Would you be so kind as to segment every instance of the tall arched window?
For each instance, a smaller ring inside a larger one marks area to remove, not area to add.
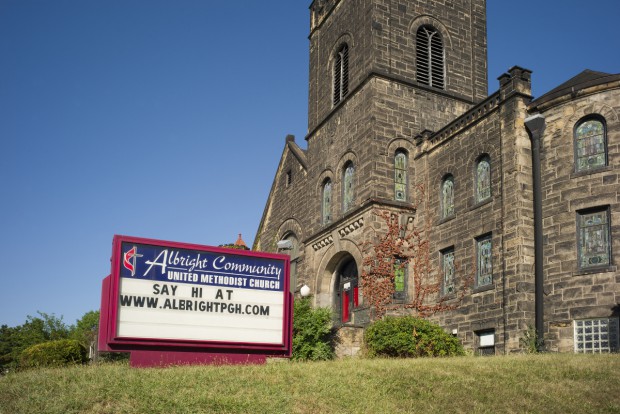
[[[332,189],[332,184],[330,179],[326,179],[323,184],[322,191],[322,223],[327,224],[331,223],[332,218],[331,217],[331,211]]]
[[[576,125],[574,133],[575,145],[575,160],[577,172],[588,171],[603,167],[607,165],[607,153],[606,130],[603,118],[593,116],[581,121]]]
[[[476,165],[475,178],[474,182],[475,186],[475,194],[476,202],[479,203],[484,201],[490,198],[491,194],[491,173],[490,158],[485,155],[479,159]]]
[[[343,211],[347,211],[353,206],[354,198],[354,174],[355,172],[353,163],[349,161],[345,166],[343,174]]]
[[[394,177],[395,187],[395,201],[407,201],[407,155],[405,151],[400,149],[396,151],[394,159],[394,171],[395,179]]]
[[[455,214],[454,201],[454,179],[452,175],[447,175],[444,179],[442,183],[441,190],[441,218],[446,218],[451,216]]]
[[[416,59],[417,81],[422,84],[441,89],[444,89],[445,85],[444,52],[443,41],[439,32],[433,26],[423,26],[418,29],[416,36]]]
[[[333,104],[336,105],[348,94],[349,74],[348,64],[349,48],[345,42],[340,48],[334,58],[333,75]]]

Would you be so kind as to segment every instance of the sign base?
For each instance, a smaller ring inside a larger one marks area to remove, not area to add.
[[[169,351],[143,350],[132,350],[130,356],[130,366],[146,368],[149,367],[163,367],[179,365],[235,365],[266,364],[266,355],[252,354],[219,353],[197,352]]]

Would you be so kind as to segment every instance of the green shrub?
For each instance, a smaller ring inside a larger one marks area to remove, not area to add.
[[[21,353],[20,360],[20,366],[25,367],[54,366],[60,366],[72,364],[79,364],[87,362],[87,353],[85,347],[76,340],[62,339],[42,343],[34,345],[26,349]]]
[[[322,360],[328,360],[334,357],[331,311],[327,308],[312,308],[309,298],[296,299],[294,305],[293,332],[293,339],[292,360],[309,360],[313,361]]]
[[[421,357],[466,355],[464,350],[458,339],[446,333],[441,327],[426,320],[410,316],[398,317],[392,317],[388,316],[374,323],[367,328],[364,335],[366,354],[370,357]]]

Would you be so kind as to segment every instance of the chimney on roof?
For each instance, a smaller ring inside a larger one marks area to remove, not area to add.
[[[234,244],[236,246],[241,246],[247,248],[247,246],[245,242],[244,242],[242,238],[242,234],[240,233],[239,232],[238,238]]]

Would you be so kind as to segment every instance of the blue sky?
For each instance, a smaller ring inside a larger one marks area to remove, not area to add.
[[[73,323],[87,311],[99,308],[101,280],[109,273],[112,236],[120,234],[210,245],[234,242],[239,232],[251,246],[287,134],[294,134],[303,146],[307,122],[309,0],[232,1],[186,0],[0,0],[0,178],[3,186],[0,207],[0,324],[19,325],[38,310],[64,317],[65,322]],[[616,22],[620,9],[618,0],[506,1],[488,0],[489,90],[497,90],[496,78],[514,64],[533,70],[534,96],[538,96],[585,69],[620,73],[620,30]]]

